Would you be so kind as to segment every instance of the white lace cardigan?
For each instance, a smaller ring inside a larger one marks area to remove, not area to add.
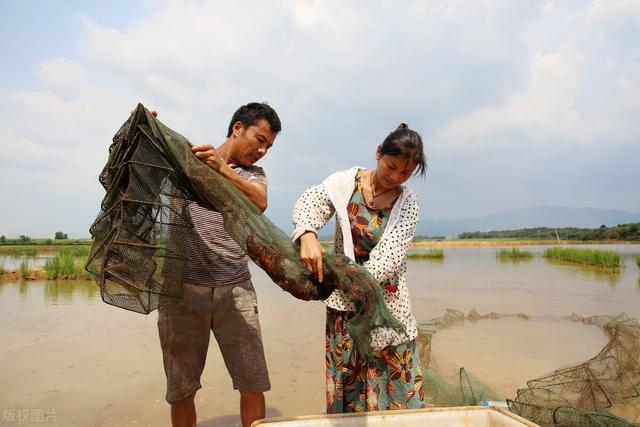
[[[391,212],[387,224],[379,241],[369,254],[369,260],[364,263],[364,267],[382,284],[397,284],[396,292],[384,291],[384,299],[392,315],[405,326],[407,335],[400,335],[388,328],[378,328],[372,332],[372,348],[379,350],[390,345],[395,346],[414,339],[418,333],[417,324],[412,314],[406,276],[406,252],[413,238],[419,217],[419,207],[416,194],[409,189],[403,186],[402,191]],[[336,216],[335,253],[342,252],[351,259],[355,260],[351,228],[347,211],[347,206],[354,190],[356,173],[363,168],[354,167],[347,170],[335,173],[326,178],[322,184],[311,187],[302,194],[295,204],[293,216],[293,233],[292,238],[294,242],[306,231],[316,232],[326,224],[335,211]],[[331,308],[343,311],[356,310],[350,297],[337,288],[325,302]]]

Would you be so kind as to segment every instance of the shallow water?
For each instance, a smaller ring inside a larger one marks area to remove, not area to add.
[[[20,267],[21,263],[26,262],[30,268],[39,267],[43,267],[48,259],[53,257],[53,253],[43,253],[45,254],[29,255],[0,255],[0,265],[2,265],[4,269],[17,269]]]
[[[568,322],[562,318],[574,312],[584,315],[626,313],[633,317],[640,318],[640,273],[632,255],[640,253],[640,245],[608,246],[604,249],[620,250],[626,266],[617,274],[570,265],[550,263],[539,257],[545,247],[537,246],[523,248],[537,253],[533,260],[516,263],[500,263],[495,258],[496,247],[446,248],[444,262],[414,261],[409,262],[409,282],[415,315],[419,323],[425,323],[450,308],[468,313],[474,307],[480,312],[525,313],[535,316],[529,322],[521,319],[485,320],[439,331],[434,338],[433,347],[439,364],[463,366],[506,397],[512,397],[526,380],[595,355],[607,340],[598,328]],[[98,289],[92,282],[48,281],[42,282],[0,282],[0,379],[0,410],[9,417],[21,408],[37,415],[42,411],[59,425],[98,426],[169,425],[168,405],[164,401],[165,382],[156,324],[157,314],[139,315],[106,305],[101,301]],[[281,291],[258,269],[252,268],[260,306],[263,335],[273,389],[266,394],[269,415],[290,416],[324,412],[324,307],[322,303],[299,301]],[[212,339],[206,368],[202,378],[203,389],[197,394],[199,425],[211,426],[239,425],[237,393],[233,391],[217,346]]]

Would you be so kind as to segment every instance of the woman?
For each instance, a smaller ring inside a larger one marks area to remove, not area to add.
[[[317,239],[317,231],[336,213],[335,252],[344,254],[365,267],[380,283],[384,290],[384,299],[392,315],[404,325],[406,334],[380,328],[373,331],[372,346],[376,356],[365,361],[354,348],[345,326],[354,313],[355,307],[349,296],[337,288],[327,300],[326,349],[327,413],[355,412],[424,407],[424,394],[415,339],[418,333],[417,325],[411,311],[406,279],[406,251],[414,235],[419,216],[418,196],[403,185],[414,173],[424,176],[426,165],[422,141],[418,133],[401,124],[377,149],[375,157],[378,162],[373,170],[356,167],[330,175],[322,184],[306,190],[296,203],[293,216],[294,229],[293,240],[299,240],[301,259],[306,268],[323,281],[322,263],[323,249]]]

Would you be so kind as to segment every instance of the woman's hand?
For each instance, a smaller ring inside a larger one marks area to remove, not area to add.
[[[322,261],[325,250],[319,242],[315,233],[309,231],[300,236],[300,256],[302,264],[307,268],[307,270],[315,275],[321,284],[323,281],[323,266]]]
[[[215,149],[212,145],[206,144],[204,145],[199,145],[192,147],[192,151],[198,159],[219,173],[222,167],[226,165],[226,161],[224,159]]]

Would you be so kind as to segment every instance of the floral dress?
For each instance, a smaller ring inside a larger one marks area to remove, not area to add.
[[[420,408],[424,406],[424,395],[422,375],[420,370],[416,345],[414,340],[395,346],[388,346],[377,355],[368,360],[363,359],[353,347],[353,343],[344,326],[355,313],[336,310],[327,306],[326,339],[326,376],[327,386],[326,395],[327,413],[361,412],[394,409]],[[372,209],[367,206],[363,193],[363,171],[359,171],[356,177],[356,186],[348,206],[348,211],[357,263],[361,264],[367,261],[369,253],[380,239],[388,220],[393,204],[381,209]],[[391,284],[385,287],[389,292],[394,292]]]

